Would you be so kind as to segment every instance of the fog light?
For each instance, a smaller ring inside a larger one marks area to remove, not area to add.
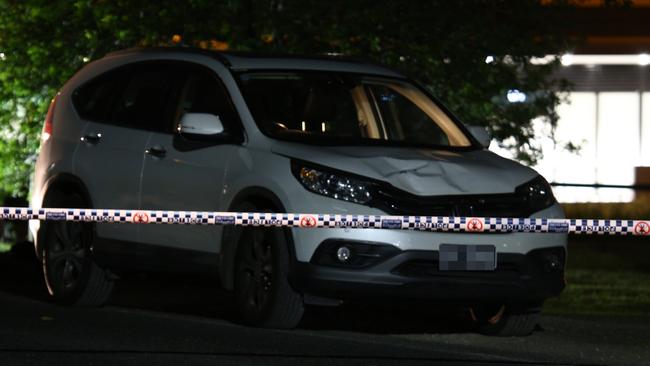
[[[344,240],[340,239],[327,239],[320,244],[309,262],[318,265],[340,267],[351,269],[359,269],[369,267],[387,259],[401,252],[401,250],[393,245],[381,243]]]
[[[343,246],[338,248],[336,253],[337,259],[341,262],[346,262],[350,259],[351,253],[350,249],[345,246]]]

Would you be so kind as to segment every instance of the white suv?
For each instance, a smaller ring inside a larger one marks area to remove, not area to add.
[[[485,135],[473,134],[421,87],[396,72],[380,66],[334,58],[275,57],[169,48],[128,50],[110,54],[78,71],[54,98],[47,116],[35,175],[32,207],[107,208],[165,210],[316,213],[559,218],[564,216],[546,181],[533,170],[485,150]],[[563,290],[566,234],[472,234],[348,228],[318,229],[177,225],[134,225],[114,223],[109,216],[101,223],[44,222],[31,224],[49,292],[59,302],[80,305],[102,305],[108,298],[114,281],[124,269],[200,271],[215,275],[223,287],[236,292],[243,321],[256,326],[293,328],[302,318],[304,304],[377,299],[383,301],[411,299],[468,305],[482,332],[501,334],[527,334],[533,330],[542,302]]]

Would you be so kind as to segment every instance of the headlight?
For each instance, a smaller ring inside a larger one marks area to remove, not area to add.
[[[372,200],[373,184],[358,178],[342,173],[331,171],[322,168],[304,164],[300,162],[292,161],[292,171],[294,175],[303,186],[310,191],[325,196],[341,200],[362,204],[366,204]]]
[[[532,180],[517,187],[516,192],[520,194],[531,210],[531,212],[536,212],[549,207],[553,205],[556,201],[549,183],[540,175]]]

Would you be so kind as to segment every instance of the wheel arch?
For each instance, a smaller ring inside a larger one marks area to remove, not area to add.
[[[277,195],[269,189],[262,187],[249,187],[240,191],[232,200],[228,208],[228,212],[235,212],[245,205],[249,205],[253,207],[258,211],[266,211],[278,213],[286,213],[285,206]],[[243,228],[239,226],[230,225],[225,227],[222,234],[219,272],[222,285],[225,289],[230,290],[234,289],[234,278],[235,256],[237,252],[237,247]],[[283,228],[284,233],[287,241],[291,262],[295,260],[295,249],[293,243],[293,239],[289,228]]]
[[[93,206],[89,191],[80,178],[70,173],[58,173],[46,181],[41,207],[48,207],[48,204],[58,195],[74,194],[75,193],[80,195],[87,207],[82,208],[92,208]]]
[[[42,198],[40,206],[45,208],[52,207],[52,203],[62,197],[65,199],[66,196],[73,194],[79,195],[84,203],[82,208],[93,208],[93,202],[86,186],[80,178],[70,173],[58,173],[49,178],[44,185]],[[41,259],[41,252],[38,238],[38,234],[34,236],[35,253],[36,251],[37,258]]]

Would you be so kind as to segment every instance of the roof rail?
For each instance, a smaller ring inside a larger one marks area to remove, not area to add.
[[[105,55],[106,57],[138,53],[152,53],[171,52],[195,54],[203,55],[214,58],[223,63],[226,67],[230,67],[231,65],[229,61],[221,52],[202,49],[201,48],[191,47],[176,46],[172,47],[136,47],[110,52]]]
[[[314,55],[284,54],[269,52],[233,51],[216,51],[187,46],[174,46],[170,47],[135,47],[111,52],[106,54],[106,56],[114,56],[135,53],[152,53],[171,52],[195,54],[202,55],[216,59],[230,69],[233,65],[227,56],[250,58],[272,58],[303,59],[337,61],[369,65],[391,70],[390,68],[377,62],[363,58],[357,55],[349,55],[338,53],[329,53]]]

